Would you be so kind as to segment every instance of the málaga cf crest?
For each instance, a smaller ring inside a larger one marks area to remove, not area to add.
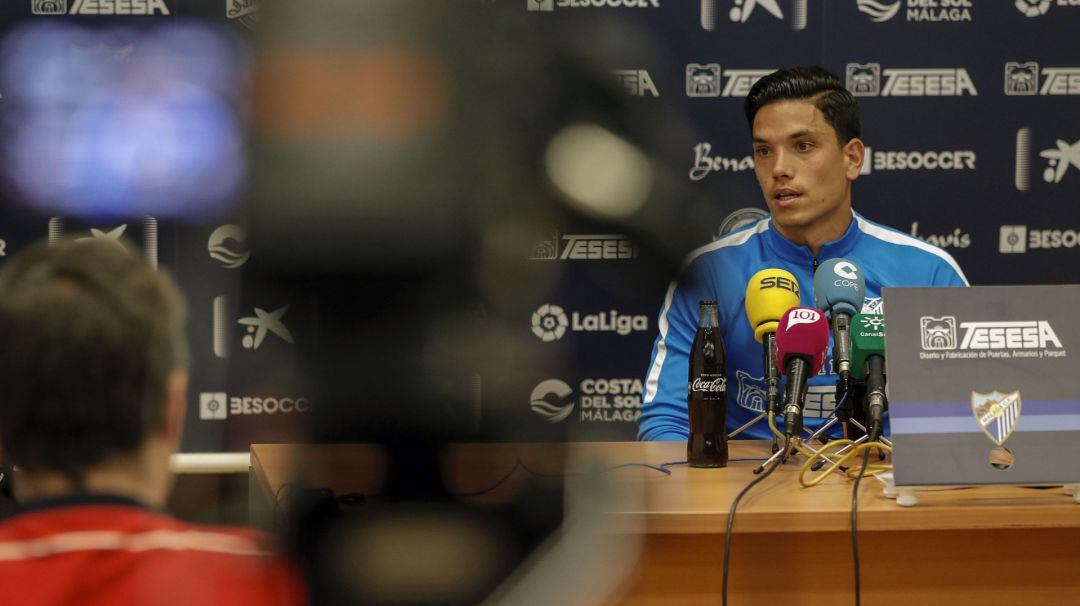
[[[971,402],[973,413],[980,426],[995,444],[1002,446],[1016,427],[1021,411],[1021,398],[1019,390],[1006,394],[996,391],[986,394],[973,391],[971,395]]]

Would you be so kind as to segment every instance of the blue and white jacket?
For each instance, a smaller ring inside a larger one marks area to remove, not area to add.
[[[840,239],[823,245],[816,259],[809,247],[792,243],[775,230],[768,217],[698,249],[689,256],[684,273],[668,289],[658,321],[659,335],[655,341],[647,374],[638,434],[640,440],[682,441],[688,438],[687,388],[689,351],[698,324],[699,300],[717,299],[726,359],[729,404],[727,422],[729,431],[750,421],[764,409],[765,392],[762,346],[756,341],[745,312],[745,290],[752,275],[762,269],[777,268],[791,272],[800,283],[801,305],[814,307],[813,275],[818,263],[840,256],[857,264],[866,280],[865,313],[882,313],[881,290],[883,286],[967,286],[967,280],[956,261],[945,251],[905,233],[870,222],[855,212],[851,224]],[[804,424],[809,431],[818,428],[835,409],[835,376],[830,354],[821,373],[810,379],[804,412]],[[764,418],[740,435],[745,438],[766,439],[772,436]]]

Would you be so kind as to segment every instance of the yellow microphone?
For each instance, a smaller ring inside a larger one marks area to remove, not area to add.
[[[766,333],[776,333],[781,318],[787,310],[800,305],[800,289],[797,281],[793,275],[785,270],[772,268],[762,270],[753,275],[748,284],[745,298],[746,312],[757,341],[762,343]]]
[[[781,319],[788,310],[800,306],[800,289],[797,281],[793,275],[785,270],[771,268],[762,270],[753,275],[748,283],[745,298],[746,313],[752,328],[755,332],[755,339],[763,344],[765,382],[766,386],[766,408],[775,414],[779,412],[779,372],[776,355],[776,334]]]

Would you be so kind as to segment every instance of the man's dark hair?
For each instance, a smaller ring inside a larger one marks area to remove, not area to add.
[[[751,89],[745,100],[744,111],[752,130],[756,114],[764,105],[783,100],[810,100],[822,113],[826,121],[836,132],[840,146],[861,135],[861,126],[858,105],[853,95],[845,89],[840,79],[832,73],[818,66],[802,66],[778,70],[758,80]]]
[[[99,241],[38,244],[8,262],[0,274],[0,445],[9,461],[29,471],[50,470],[67,474],[81,487],[85,470],[113,455],[135,452],[149,435],[162,427],[170,374],[186,367],[188,360],[183,302],[175,284],[117,241]]]

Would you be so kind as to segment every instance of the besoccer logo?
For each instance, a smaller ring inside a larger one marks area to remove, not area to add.
[[[847,88],[854,96],[875,96],[880,93],[881,67],[879,63],[869,63],[865,64],[851,63],[846,66],[846,72]]]
[[[1013,253],[1026,253],[1027,231],[1027,227],[1022,225],[1003,225],[1000,229],[999,251],[1004,254]]]
[[[225,392],[204,392],[200,394],[200,419],[205,420],[215,420],[226,419],[228,414],[227,403],[228,399]]]
[[[1053,0],[1015,0],[1015,8],[1028,17],[1035,17],[1044,15],[1048,10]]]
[[[565,333],[569,324],[567,316],[563,309],[556,305],[544,304],[532,316],[532,332],[545,343],[560,339]]]
[[[527,0],[527,7],[529,11],[535,11],[550,12],[554,11],[554,0]]]
[[[937,318],[930,316],[924,316],[920,318],[921,326],[922,350],[948,350],[955,349],[957,344],[956,319],[952,316]]]

